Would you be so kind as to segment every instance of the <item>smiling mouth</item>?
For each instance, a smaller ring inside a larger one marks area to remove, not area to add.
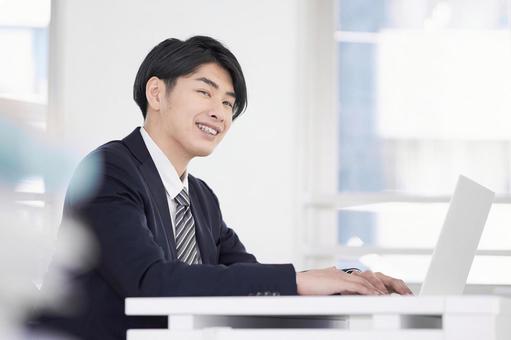
[[[210,135],[215,136],[220,132],[215,129],[210,127],[202,124],[200,123],[196,123],[197,127],[204,132]]]

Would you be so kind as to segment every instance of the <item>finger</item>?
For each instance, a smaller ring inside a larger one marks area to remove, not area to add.
[[[383,289],[382,289],[375,284],[370,278],[366,277],[366,275],[369,276],[369,274],[360,275],[363,273],[356,273],[354,276],[353,273],[350,275],[353,279],[363,280],[360,282],[371,287],[369,288],[373,288],[377,290],[381,295],[385,294],[386,289],[383,284]]]
[[[374,294],[383,295],[384,293],[383,291],[379,289],[368,280],[364,277],[359,275],[353,275],[353,273],[351,274],[346,274],[347,276],[346,280],[351,281],[364,286],[370,290],[377,292]]]
[[[371,284],[365,279],[361,277],[353,276],[352,274],[348,274],[342,271],[339,271],[339,275],[340,279],[343,283],[344,289],[345,287],[345,292],[366,295],[377,295],[381,294],[376,287]]]
[[[403,280],[393,278],[385,275],[381,273],[378,273],[380,278],[391,291],[402,295],[413,295],[413,292],[411,291]]]
[[[393,279],[394,290],[398,293],[402,295],[413,295],[412,291],[409,288],[403,280],[395,279],[394,281]]]
[[[344,285],[343,283],[344,288],[342,289],[341,294],[350,294],[371,295],[380,295],[380,293],[373,287],[368,286],[362,283],[353,281],[344,281]]]
[[[375,287],[384,294],[389,294],[389,292],[385,285],[383,281],[372,272],[371,271],[367,271],[365,272],[353,272],[352,275],[360,276],[366,279]]]

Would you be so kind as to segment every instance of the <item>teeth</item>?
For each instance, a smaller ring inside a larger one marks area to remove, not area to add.
[[[217,135],[217,131],[216,130],[209,127],[201,124],[197,124],[198,127],[203,131],[211,135]]]

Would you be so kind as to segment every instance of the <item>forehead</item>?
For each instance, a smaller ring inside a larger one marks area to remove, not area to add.
[[[219,65],[215,63],[209,63],[201,65],[192,73],[184,77],[185,79],[193,81],[199,81],[196,79],[202,78],[206,78],[212,81],[218,85],[220,91],[227,92],[234,92],[233,89],[232,79],[229,73],[226,69]]]

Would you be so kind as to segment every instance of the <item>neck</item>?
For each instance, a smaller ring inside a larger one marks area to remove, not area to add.
[[[191,159],[182,148],[176,141],[166,136],[162,128],[158,128],[162,125],[147,119],[144,124],[144,128],[153,140],[166,156],[171,163],[174,167],[179,177],[181,178],[186,170],[188,164]]]

